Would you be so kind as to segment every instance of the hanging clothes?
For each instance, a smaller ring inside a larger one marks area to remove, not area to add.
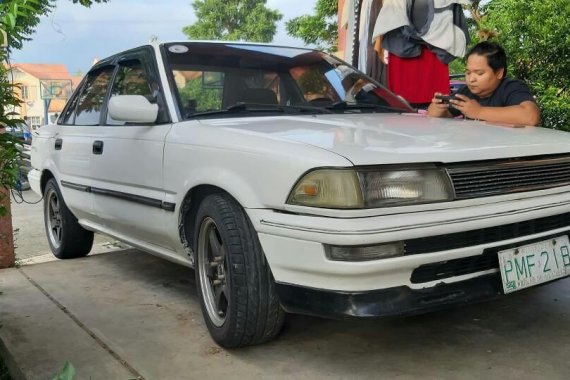
[[[442,62],[449,63],[456,57],[463,57],[466,52],[466,47],[469,42],[469,35],[465,18],[461,4],[468,4],[468,0],[384,0],[384,4],[376,21],[373,33],[373,39],[383,35],[383,48],[401,57],[414,57],[421,54],[423,45],[427,46],[436,53]]]
[[[345,0],[343,6],[341,15],[340,24],[341,28],[346,29],[346,34],[343,59],[348,62],[352,62],[355,43],[356,21],[356,0]]]
[[[359,40],[360,42],[358,60],[358,69],[366,73],[368,61],[368,53],[371,49],[372,39],[369,31],[372,18],[370,13],[374,0],[362,0],[361,2],[359,22]]]
[[[390,90],[396,94],[403,97],[415,106],[419,106],[430,102],[435,92],[440,92],[444,94],[449,93],[449,70],[447,65],[440,61],[435,53],[431,51],[424,45],[419,56],[410,58],[402,58],[392,53],[389,53],[388,64],[388,85]]]
[[[372,41],[372,33],[374,29],[374,22],[377,18],[382,7],[383,0],[363,0],[361,6],[360,12],[359,39],[360,43],[359,48],[358,68],[376,80],[383,84],[387,84],[387,70],[382,58],[384,53],[380,46],[376,46],[376,40]]]
[[[423,107],[431,101],[435,92],[449,93],[449,69],[447,64],[457,57],[461,57],[465,55],[468,38],[468,32],[461,4],[467,4],[468,0],[384,0],[383,6],[376,20],[372,38],[382,37],[382,47],[389,51],[388,68],[388,84],[390,89],[397,94],[402,96],[414,105]]]

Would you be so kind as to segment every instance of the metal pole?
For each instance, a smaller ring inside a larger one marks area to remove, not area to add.
[[[45,125],[49,124],[48,115],[48,111],[51,100],[52,99],[44,99],[44,125]]]

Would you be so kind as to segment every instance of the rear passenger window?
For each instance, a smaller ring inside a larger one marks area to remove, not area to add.
[[[154,103],[155,101],[148,78],[142,63],[138,60],[130,60],[121,63],[111,91],[111,97],[119,95],[141,95],[148,99],[149,101]],[[108,113],[106,121],[106,125],[124,125],[125,122],[112,119]]]
[[[99,125],[101,111],[103,104],[114,68],[110,66],[89,74],[78,101],[75,115],[74,125]]]

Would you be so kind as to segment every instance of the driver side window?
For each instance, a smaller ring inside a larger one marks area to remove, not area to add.
[[[148,99],[151,103],[155,101],[154,97],[145,69],[140,60],[135,59],[119,63],[118,71],[114,81],[110,96],[111,97],[119,95],[141,95]],[[125,125],[125,122],[115,120],[107,113],[106,125]]]
[[[107,90],[114,68],[113,66],[108,66],[89,73],[84,84],[79,92],[72,101],[65,114],[63,120],[63,124],[70,125],[79,125],[92,126],[99,125],[99,120]]]

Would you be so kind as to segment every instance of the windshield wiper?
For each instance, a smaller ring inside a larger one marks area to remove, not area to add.
[[[352,110],[360,110],[364,109],[377,110],[377,109],[387,111],[397,112],[399,113],[406,112],[406,110],[402,108],[393,107],[384,105],[368,103],[349,103],[345,101],[339,101],[334,103],[330,106],[326,107],[327,109],[335,111]]]
[[[289,109],[294,109],[302,111],[312,111],[320,113],[325,113],[329,114],[333,113],[331,110],[325,107],[320,107],[311,105],[297,104],[291,104],[289,105],[282,106],[280,107],[285,107]]]
[[[186,118],[200,116],[207,116],[220,114],[233,113],[238,113],[244,111],[249,111],[245,103],[237,103],[226,108],[218,110],[212,110],[196,112],[189,112],[185,114]]]
[[[334,113],[330,110],[319,107],[300,105],[280,105],[256,103],[252,103],[238,102],[224,109],[198,112],[193,112],[186,114],[186,118],[192,117],[209,116],[223,114],[231,114],[245,112],[284,112],[288,110],[309,111],[323,113]]]

